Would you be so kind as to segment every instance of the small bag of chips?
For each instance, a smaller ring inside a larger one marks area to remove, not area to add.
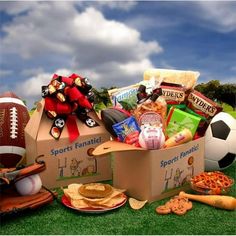
[[[130,117],[126,119],[121,122],[117,123],[112,126],[114,130],[117,135],[118,139],[120,142],[124,142],[128,144],[133,144],[138,143],[138,140],[140,131],[141,131],[137,122],[133,116]]]
[[[221,107],[216,103],[199,92],[195,90],[193,90],[189,95],[187,99],[188,101],[187,107],[189,108],[199,115],[200,115],[208,119],[210,119],[218,113],[222,111],[222,107]]]

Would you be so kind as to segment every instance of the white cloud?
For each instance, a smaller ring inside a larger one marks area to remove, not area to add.
[[[130,75],[134,75],[138,76],[138,75],[143,73],[145,70],[146,69],[152,67],[152,64],[150,60],[146,59],[136,62],[132,62],[125,64],[120,64],[120,66],[121,70],[125,72],[125,73]]]
[[[51,73],[41,73],[37,75],[29,78],[22,83],[17,84],[16,87],[16,93],[22,95],[27,98],[30,97],[37,97],[41,96],[41,87],[44,85],[48,85],[50,82],[52,78],[53,74]],[[72,72],[66,69],[60,69],[55,72],[55,73],[59,75],[69,76]]]
[[[21,72],[21,75],[24,76],[28,77],[35,76],[39,74],[41,74],[45,71],[44,70],[42,67],[38,67],[38,68],[23,69]]]
[[[234,76],[226,78],[227,79],[223,82],[226,83],[231,83],[236,84],[236,76]]]
[[[134,7],[137,3],[137,2],[129,0],[130,1],[117,1],[111,0],[107,0],[105,1],[99,1],[93,2],[93,6],[95,4],[98,8],[101,7],[107,7],[111,9],[118,9],[126,11],[128,11]]]
[[[0,78],[4,77],[5,76],[11,75],[13,72],[12,70],[4,70],[0,69]]]
[[[1,1],[0,6],[0,11],[4,11],[8,13],[10,15],[15,15],[20,13],[25,12],[32,9],[33,8],[38,4],[36,1],[28,1],[27,3],[19,1],[10,2],[8,1]]]
[[[150,29],[154,30],[158,29],[163,30],[165,30],[170,27],[175,27],[181,24],[183,22],[180,20],[174,20],[171,18],[165,16],[157,15],[159,14],[155,15],[155,18],[153,18],[153,15],[143,15],[139,14],[139,15],[129,18],[124,22],[131,27],[133,27],[141,31],[150,30]]]
[[[233,65],[230,69],[231,71],[235,71],[236,73],[236,64],[234,67]]]
[[[197,11],[202,13],[198,16],[204,20],[205,21],[201,22],[205,27],[209,27],[220,32],[226,33],[228,32],[235,31],[236,29],[236,2],[234,1],[199,1],[194,3],[199,7],[199,11]]]
[[[66,3],[62,2],[46,2],[42,1],[27,9],[28,11],[23,14],[17,15],[12,19],[14,20],[1,28],[5,34],[1,41],[2,51],[6,56],[10,53],[18,56],[25,60],[25,68],[22,68],[21,75],[28,77],[21,85],[16,85],[16,91],[31,100],[40,95],[42,85],[47,84],[54,72],[44,64],[44,60],[51,64],[55,63],[54,68],[61,68],[63,63],[67,71],[78,73],[90,78],[91,82],[95,87],[110,86],[124,86],[142,80],[143,71],[148,67],[153,67],[150,58],[151,55],[161,53],[164,49],[155,41],[143,41],[139,31],[118,21],[106,19],[102,12],[90,6],[84,10],[78,11],[73,2]],[[55,58],[60,58],[60,64],[57,66]],[[110,3],[110,7],[115,3]],[[129,8],[135,3],[130,4]]]

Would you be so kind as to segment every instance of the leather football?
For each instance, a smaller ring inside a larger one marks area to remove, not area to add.
[[[15,167],[19,162],[25,154],[25,144],[24,129],[30,118],[27,108],[22,100],[12,92],[6,92],[0,95],[0,166],[8,168],[11,167]]]

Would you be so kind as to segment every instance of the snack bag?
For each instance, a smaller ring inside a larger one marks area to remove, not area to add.
[[[160,88],[154,89],[152,94],[148,96],[143,98],[138,95],[139,101],[136,109],[132,111],[132,113],[135,117],[140,127],[147,125],[159,127],[162,127],[164,133],[165,133],[166,123],[165,125],[165,120],[167,112],[167,105],[165,100],[161,95],[162,93]]]
[[[112,126],[117,136],[118,140],[118,141],[123,142],[129,144],[138,144],[138,139],[140,131],[141,131],[137,123],[137,122],[133,116],[130,117],[120,122],[115,124]]]
[[[200,115],[208,119],[210,119],[214,116],[221,111],[222,111],[222,107],[221,107],[216,103],[199,92],[195,90],[193,90],[189,95],[187,99],[188,101],[187,107],[189,108],[199,115]]]
[[[137,104],[136,103],[136,96],[139,85],[140,84],[135,84],[126,87],[113,89],[112,90],[108,90],[108,93],[113,106],[116,107],[122,108],[122,102],[133,103]]]
[[[144,80],[149,80],[153,77],[157,80],[155,81],[159,81],[177,84],[184,86],[185,86],[186,90],[190,90],[193,89],[196,84],[197,80],[201,73],[194,71],[173,70],[166,69],[163,69],[151,68],[153,69],[149,69],[145,70],[143,77]]]

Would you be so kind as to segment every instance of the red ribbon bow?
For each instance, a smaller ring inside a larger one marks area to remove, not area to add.
[[[83,80],[84,78],[76,74],[72,74],[71,76],[67,77],[59,76],[55,73],[49,85],[44,88],[42,92],[43,96],[45,99],[45,110],[49,113],[54,115],[48,116],[51,118],[56,118],[62,115],[66,118],[66,125],[68,130],[70,142],[75,141],[79,135],[79,131],[76,122],[77,117],[74,113],[78,108],[83,109],[90,110],[92,109],[92,105],[86,96],[86,90],[87,92],[92,88],[86,84]]]

